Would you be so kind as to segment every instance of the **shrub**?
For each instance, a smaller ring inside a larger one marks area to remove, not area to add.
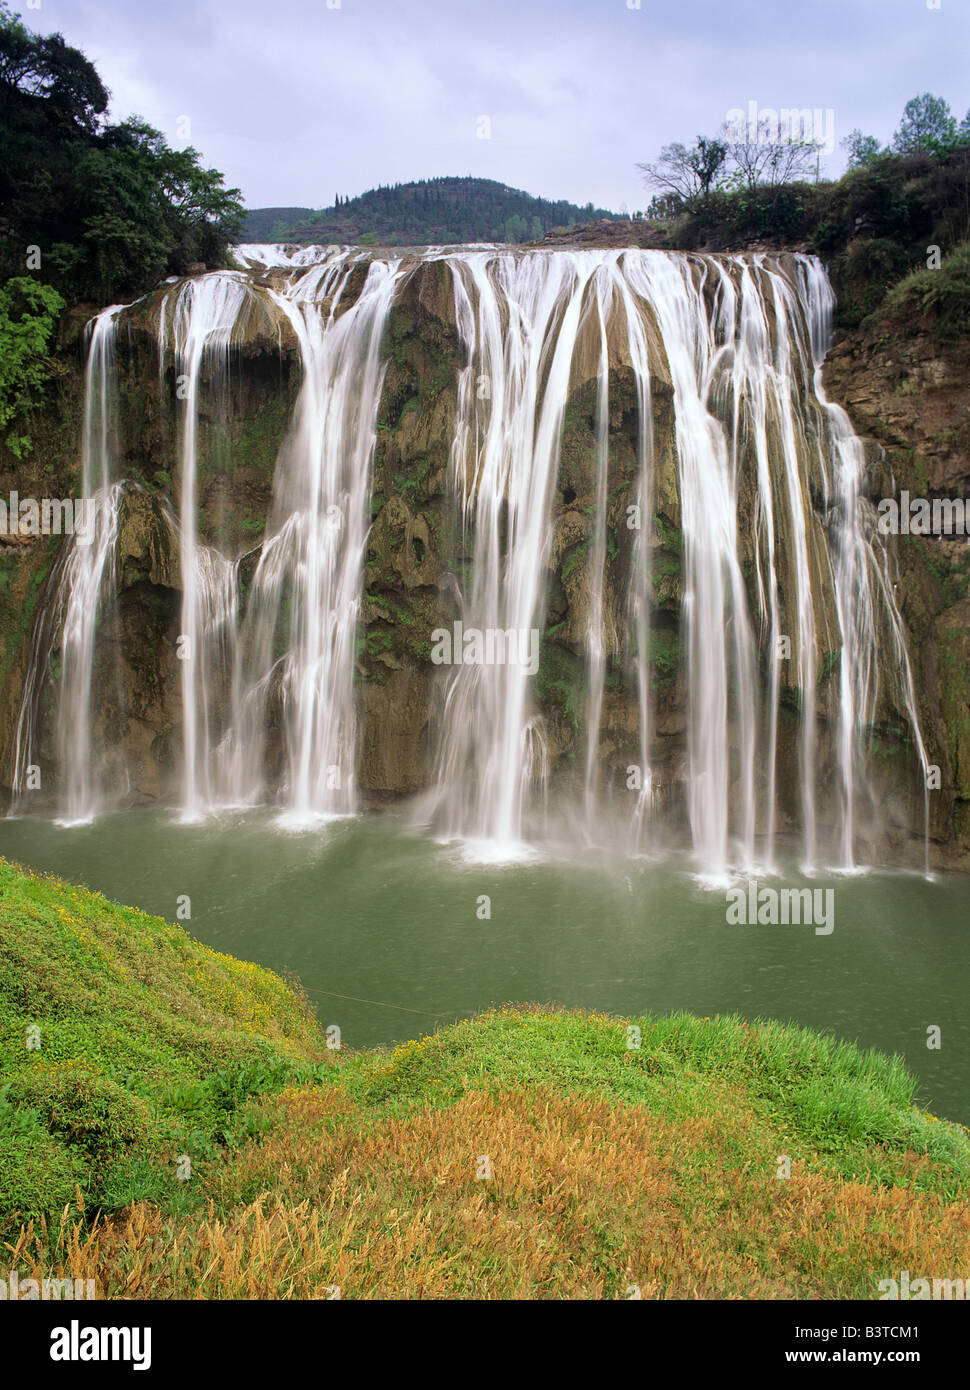
[[[23,430],[26,419],[41,401],[48,372],[44,359],[57,318],[65,303],[55,290],[27,276],[12,278],[0,287],[0,428],[7,446],[18,459],[31,447],[31,439]]]
[[[910,273],[893,288],[886,300],[885,313],[901,328],[913,331],[926,327],[942,340],[970,336],[970,243],[965,242],[944,259],[938,269],[922,269]]]
[[[7,1100],[5,1089],[0,1094],[0,1217],[6,1222],[13,1219],[24,1223],[62,1211],[74,1198],[76,1185],[84,1179],[84,1164],[80,1155],[68,1148],[49,1133],[39,1112]]]
[[[145,1140],[149,1126],[149,1111],[146,1103],[110,1079],[81,1064],[69,1062],[49,1068],[29,1070],[19,1074],[6,1088],[8,1103],[22,1105],[37,1113],[50,1134],[95,1161],[103,1161]]]

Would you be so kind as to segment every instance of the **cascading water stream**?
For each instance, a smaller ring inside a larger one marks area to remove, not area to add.
[[[925,867],[929,872],[929,758],[920,727],[911,668],[902,621],[888,573],[888,559],[884,546],[874,547],[875,525],[862,491],[865,468],[864,449],[844,409],[827,400],[822,383],[822,365],[831,341],[835,298],[828,279],[817,260],[800,257],[799,270],[807,305],[815,392],[832,441],[832,490],[839,526],[835,564],[837,603],[842,642],[840,662],[840,712],[838,740],[843,802],[840,869],[844,872],[855,872],[855,818],[862,759],[861,736],[869,729],[877,706],[880,663],[879,632],[888,630],[893,649],[889,661],[883,651],[882,669],[892,675],[915,742],[923,780]]]
[[[196,487],[202,363],[208,359],[214,373],[227,371],[232,334],[238,315],[253,291],[241,272],[217,272],[184,282],[175,303],[172,334],[180,399],[185,402],[182,429],[180,541],[183,594],[180,645],[183,727],[183,780],[182,813],[185,820],[197,820],[211,808],[215,796],[209,702],[214,643],[223,658],[227,634],[235,634],[235,576],[225,557],[199,546]],[[162,353],[166,321],[162,314],[159,347]]]
[[[274,508],[252,586],[237,674],[231,782],[236,800],[256,800],[261,793],[265,713],[272,683],[276,680],[283,716],[285,766],[282,793],[286,822],[292,825],[312,824],[319,818],[352,814],[356,808],[355,765],[356,724],[353,695],[355,648],[360,615],[377,413],[384,370],[379,347],[400,275],[397,262],[372,261],[359,297],[348,305],[341,302],[360,253],[343,252],[291,279],[273,299],[294,329],[303,365],[303,381],[292,428],[278,464]],[[277,657],[273,644],[283,637],[283,654]]]
[[[600,258],[594,253],[568,253],[549,258],[484,252],[452,255],[456,317],[469,360],[460,383],[451,472],[465,528],[474,534],[475,554],[470,591],[464,595],[463,620],[467,629],[504,635],[522,651],[542,626],[544,600],[542,581],[551,539],[549,511],[574,349],[582,316],[584,292]],[[516,660],[456,665],[447,693],[437,781],[437,817],[446,837],[470,842],[479,857],[503,859],[523,854],[524,764],[535,728],[526,663]]]
[[[600,344],[595,425],[596,456],[595,512],[589,551],[590,610],[587,631],[588,661],[589,665],[586,738],[587,742],[584,790],[584,815],[586,840],[593,842],[599,805],[599,740],[602,712],[607,652],[615,648],[615,638],[605,608],[607,533],[609,394],[609,358],[607,330],[610,309],[611,285],[598,276],[596,302]]]
[[[773,870],[782,662],[789,660],[799,723],[798,752],[803,866],[810,872],[817,860],[816,688],[820,613],[826,584],[833,586],[842,629],[839,733],[843,802],[840,831],[844,864],[851,865],[856,788],[865,778],[857,753],[861,730],[874,714],[876,647],[869,572],[879,573],[855,492],[861,473],[861,445],[821,392],[815,358],[824,271],[808,258],[792,258],[795,276],[764,256],[719,259],[635,252],[452,254],[457,317],[469,360],[461,384],[451,467],[464,523],[476,542],[472,581],[461,612],[466,626],[501,632],[543,622],[542,579],[553,525],[550,504],[556,460],[536,450],[536,422],[553,419],[556,442],[570,385],[570,363],[584,331],[597,337],[597,463],[587,564],[589,601],[586,757],[583,799],[587,837],[600,803],[598,747],[605,655],[612,649],[604,595],[610,353],[617,314],[626,320],[621,360],[633,370],[641,413],[649,412],[652,373],[668,374],[672,384],[684,566],[683,616],[689,683],[687,809],[697,870],[707,882],[726,882],[734,871]],[[512,853],[521,845],[530,784],[522,769],[537,722],[524,673],[514,665],[457,667],[446,694],[436,811],[445,832],[487,855]],[[650,585],[647,576],[633,574],[629,600],[640,696],[643,783],[634,817],[634,840],[639,843],[650,800]],[[814,447],[843,501],[834,528],[835,563],[818,566],[827,549],[821,517],[813,509],[810,473]],[[652,421],[640,419],[641,500],[652,496]],[[881,588],[894,645],[905,654],[901,622],[885,582]],[[742,513],[750,515],[752,560],[746,570]],[[650,543],[644,535],[634,547],[635,563],[646,570]],[[650,320],[659,329],[661,363],[646,345]],[[903,693],[923,758],[914,703]],[[903,659],[903,685],[913,686]]]
[[[725,880],[730,870],[729,836],[731,800],[741,807],[735,818],[738,866],[747,870],[754,862],[755,679],[754,649],[738,552],[736,483],[724,427],[707,406],[715,393],[723,353],[715,338],[705,295],[710,268],[683,256],[628,255],[631,279],[656,316],[673,388],[684,555],[683,615],[691,700],[688,727],[688,812],[695,858],[700,874],[714,883]],[[739,773],[732,793],[729,692],[733,682],[736,690],[737,761]]]
[[[89,324],[82,445],[82,496],[87,523],[63,548],[50,583],[51,598],[35,626],[15,738],[12,811],[19,809],[29,789],[29,769],[36,761],[38,704],[59,639],[61,671],[57,680],[56,751],[61,774],[59,809],[61,822],[67,825],[89,823],[103,807],[108,793],[101,782],[102,750],[94,746],[91,706],[97,627],[115,600],[115,571],[119,512],[124,485],[116,481],[114,358],[118,321],[124,306],[114,305],[103,311]]]

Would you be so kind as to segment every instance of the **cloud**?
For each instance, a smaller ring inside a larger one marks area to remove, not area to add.
[[[931,12],[922,0],[815,0],[811,7],[766,5],[765,0],[681,0],[675,5],[643,0],[639,10],[620,0],[339,0],[288,0],[283,4],[220,0],[77,0],[68,8],[46,0],[43,10],[24,14],[32,27],[59,31],[91,57],[112,93],[115,118],[138,112],[176,142],[178,119],[190,118],[192,143],[242,191],[249,205],[326,205],[337,191],[350,195],[377,184],[452,173],[480,173],[547,196],[607,206],[640,206],[645,198],[634,164],[653,157],[663,143],[717,130],[730,108],[758,105],[833,108],[839,139],[857,125],[887,141],[909,96],[928,88],[948,98],[960,116],[970,104],[962,61],[970,42],[970,14],[954,0]],[[478,139],[480,116],[491,118],[491,139]]]

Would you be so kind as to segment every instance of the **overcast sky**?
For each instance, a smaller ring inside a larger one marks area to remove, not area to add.
[[[647,200],[635,164],[655,157],[663,144],[717,131],[731,109],[806,107],[834,113],[836,153],[822,165],[837,174],[845,163],[837,142],[855,126],[888,141],[907,98],[926,89],[947,98],[959,118],[970,108],[970,0],[638,0],[569,0],[154,0],[32,0],[11,0],[30,29],[59,33],[91,57],[112,94],[112,117],[142,115],[176,145],[192,144],[241,191],[248,206],[322,206],[380,184],[455,173],[494,178],[539,195],[619,209],[643,207]]]

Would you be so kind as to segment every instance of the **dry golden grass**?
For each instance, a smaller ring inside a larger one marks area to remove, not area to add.
[[[206,1217],[175,1219],[142,1202],[119,1219],[86,1227],[68,1211],[58,1233],[29,1229],[9,1249],[22,1277],[96,1277],[99,1297],[276,1299],[369,1298],[627,1298],[635,1285],[645,1298],[780,1298],[876,1296],[878,1280],[906,1269],[956,1277],[970,1272],[970,1206],[926,1193],[841,1180],[796,1162],[787,1181],[776,1177],[777,1142],[739,1095],[725,1088],[706,1115],[672,1121],[639,1107],[532,1085],[492,1092],[472,1089],[446,1109],[425,1108],[397,1117],[363,1118],[338,1088],[288,1092],[260,1102],[273,1127],[266,1138],[240,1149],[209,1176]],[[476,1165],[487,1154],[492,1177],[479,1180]]]

